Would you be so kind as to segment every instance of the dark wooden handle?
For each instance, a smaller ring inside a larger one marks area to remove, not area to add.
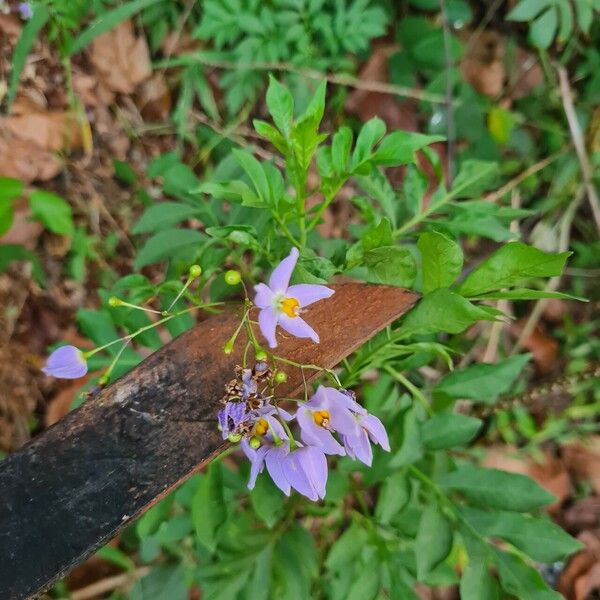
[[[42,590],[94,552],[140,514],[219,453],[225,447],[215,423],[225,383],[232,378],[246,339],[241,335],[233,355],[225,356],[221,349],[238,324],[236,314],[224,313],[207,319],[143,361],[137,367],[0,463],[0,598],[14,600],[25,598]],[[404,289],[351,283],[335,286],[335,295],[310,307],[304,317],[321,335],[321,344],[280,335],[279,355],[301,363],[311,363],[330,368],[410,308],[418,296]],[[291,368],[287,383],[281,386],[282,394],[297,393],[303,384],[299,370]]]

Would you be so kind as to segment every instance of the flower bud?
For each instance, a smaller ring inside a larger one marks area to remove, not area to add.
[[[190,267],[189,272],[189,277],[194,279],[199,277],[202,273],[202,269],[199,265],[195,264]]]
[[[275,374],[275,382],[278,383],[283,383],[287,381],[288,377],[286,372],[284,371],[278,370]]]
[[[232,286],[237,285],[241,282],[241,274],[236,270],[227,270],[224,275],[225,281],[227,284]]]
[[[230,433],[228,436],[228,441],[230,441],[232,443],[238,443],[241,439],[242,438],[241,434],[235,433]]]
[[[115,296],[111,296],[108,300],[108,302],[109,306],[114,307],[118,307],[123,305],[123,301],[117,297]]]
[[[234,344],[234,339],[229,339],[223,347],[223,350],[224,354],[228,355],[232,353]]]
[[[253,449],[258,449],[261,445],[261,441],[259,437],[255,436],[254,436],[250,438],[249,442],[249,446]]]
[[[264,350],[260,349],[262,350],[258,350],[255,355],[255,359],[257,362],[261,362],[266,360],[267,358],[267,354]]]

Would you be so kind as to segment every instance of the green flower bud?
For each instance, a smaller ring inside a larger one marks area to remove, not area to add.
[[[256,351],[255,357],[256,361],[265,361],[267,358],[267,354],[263,349]]]
[[[232,443],[237,443],[241,440],[242,436],[240,434],[234,433],[230,433],[228,436],[228,441],[230,441]]]
[[[230,339],[223,347],[223,352],[227,355],[231,354],[233,350],[234,343],[234,339]]]
[[[278,370],[275,374],[275,382],[278,383],[283,383],[287,381],[288,377],[286,372],[284,371]]]
[[[199,277],[202,273],[202,269],[199,265],[195,264],[190,267],[189,272],[189,277],[194,279]]]
[[[256,450],[257,449],[261,446],[261,441],[259,437],[255,436],[254,436],[250,438],[249,443],[249,444],[251,448]]]
[[[108,301],[109,306],[114,307],[118,307],[123,305],[123,301],[117,297],[115,296],[111,296]]]
[[[241,274],[236,270],[229,270],[225,272],[224,277],[227,284],[232,286],[237,285],[241,282]]]

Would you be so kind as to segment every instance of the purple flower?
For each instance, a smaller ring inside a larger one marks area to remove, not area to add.
[[[30,20],[33,16],[33,11],[31,6],[29,2],[20,2],[17,7],[21,17],[24,20]]]
[[[263,444],[256,450],[252,448],[246,438],[242,440],[241,445],[242,449],[251,463],[251,470],[247,488],[253,489],[255,485],[258,474],[262,472],[265,466],[274,483],[286,495],[290,495],[290,485],[283,471],[283,462],[289,452],[289,440],[281,424],[271,415],[266,415],[258,420],[255,426],[255,433],[262,438]],[[273,435],[275,431],[277,440]]]
[[[275,331],[278,324],[286,331],[292,335],[302,338],[309,338],[318,344],[320,336],[299,316],[303,308],[319,300],[329,298],[335,291],[323,285],[303,284],[289,285],[290,278],[298,260],[299,252],[293,247],[290,253],[273,271],[269,280],[269,285],[262,283],[255,286],[256,295],[254,302],[260,309],[258,320],[261,331],[272,349],[277,347]]]
[[[324,498],[326,491],[326,485],[328,473],[327,468],[327,461],[325,455],[321,449],[313,446],[301,446],[296,449],[285,456],[283,460],[283,472],[290,486],[313,501]]]
[[[235,402],[231,401],[226,403],[223,409],[218,414],[218,420],[223,439],[227,439],[230,434],[235,432],[235,431],[240,424],[248,420],[250,416],[245,403],[241,402]]]
[[[57,378],[74,379],[81,377],[87,373],[87,364],[81,351],[77,348],[71,345],[67,345],[59,348],[52,352],[42,370],[46,374]]]
[[[307,444],[319,447],[324,453],[342,455],[346,453],[343,447],[333,436],[331,432],[336,431],[345,436],[358,436],[359,428],[355,413],[367,413],[351,396],[334,389],[320,385],[316,392],[308,402],[299,405],[297,413],[297,420],[300,427],[302,440]]]
[[[386,451],[390,451],[388,436],[384,426],[380,420],[373,415],[367,413],[354,415],[358,426],[355,432],[349,435],[343,435],[344,446],[348,455],[352,458],[359,460],[368,466],[372,465],[372,449],[370,440],[374,443],[378,444]]]

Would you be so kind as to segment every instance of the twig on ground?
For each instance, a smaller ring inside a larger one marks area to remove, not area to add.
[[[103,579],[78,590],[73,591],[70,596],[71,600],[91,600],[102,596],[107,593],[132,584],[146,575],[150,572],[150,567],[141,567],[133,571],[124,573]]]
[[[584,136],[574,108],[572,91],[570,85],[568,75],[566,69],[560,65],[556,67],[559,81],[559,89],[572,140],[580,165],[589,203],[598,232],[600,232],[600,200],[595,186],[593,180],[592,167],[585,146]]]

